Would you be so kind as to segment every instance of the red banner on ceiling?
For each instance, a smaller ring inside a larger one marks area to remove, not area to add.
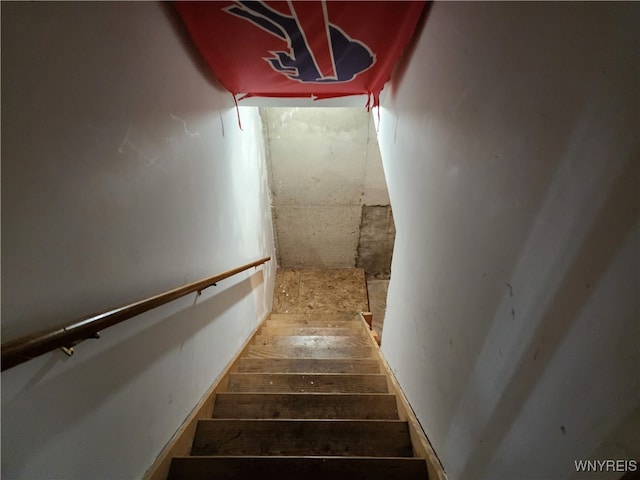
[[[373,105],[377,105],[380,91],[391,76],[392,69],[412,36],[425,2],[417,1],[257,1],[192,2],[174,3],[194,42],[222,85],[238,99],[247,96],[274,97],[309,97],[317,99],[366,94],[373,98]]]

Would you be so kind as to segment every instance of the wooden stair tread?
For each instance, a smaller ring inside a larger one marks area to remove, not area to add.
[[[361,328],[361,321],[355,318],[351,319],[333,319],[311,318],[293,318],[287,319],[280,318],[276,319],[270,319],[266,320],[263,326],[268,328],[275,327],[304,327],[327,328],[352,328],[354,329]]]
[[[338,480],[346,479],[353,480],[426,480],[428,475],[425,460],[418,458],[394,457],[381,458],[377,457],[332,457],[328,456],[306,457],[279,456],[265,457],[238,456],[230,457],[218,457],[203,456],[199,457],[175,457],[172,462],[168,480],[176,480],[243,480],[260,478],[286,480],[324,480],[331,478]]]
[[[412,448],[407,423],[399,420],[264,420],[209,419],[199,421],[190,455],[301,455],[308,456],[318,455],[392,457],[412,457]]]
[[[256,335],[254,341],[255,345],[293,346],[300,346],[316,348],[339,348],[366,347],[370,348],[371,340],[363,335],[336,336],[330,335],[280,335],[274,336],[260,335]]]
[[[227,391],[232,392],[257,393],[274,392],[287,393],[291,392],[306,393],[320,392],[329,393],[388,393],[388,386],[386,376],[382,374],[336,374],[320,373],[316,374],[268,373],[230,373]]]
[[[244,358],[303,358],[326,359],[334,358],[351,359],[376,358],[374,348],[369,346],[341,347],[313,347],[282,345],[249,345],[245,353]]]
[[[283,394],[275,393],[233,393],[228,392],[217,394],[213,411],[213,418],[258,419],[262,418],[319,419],[398,419],[395,395],[389,394],[344,394],[314,393],[310,394],[292,393]]]
[[[359,321],[359,314],[355,313],[271,313],[268,318],[268,320],[281,320],[288,321],[311,320],[338,321]]]
[[[290,373],[380,373],[380,366],[378,360],[372,359],[323,359],[301,358],[240,358],[237,367],[237,372]]]
[[[355,325],[347,327],[323,327],[287,325],[283,326],[262,327],[260,331],[260,335],[269,336],[281,336],[285,335],[294,336],[306,336],[321,335],[340,336],[363,335],[363,331],[359,326]]]

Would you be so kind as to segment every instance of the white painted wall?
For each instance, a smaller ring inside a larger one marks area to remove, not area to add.
[[[382,348],[451,479],[485,479],[566,478],[575,475],[574,459],[640,458],[636,423],[640,406],[639,306],[638,157],[640,150],[639,4],[435,2],[409,62],[398,69],[382,103],[379,139],[397,230]],[[619,478],[621,473],[608,472],[596,478]]]
[[[274,252],[267,177],[259,116],[255,107],[241,110],[244,131],[239,130],[232,98],[217,87],[193,55],[169,4],[135,3],[20,3],[2,4],[2,327],[3,341],[168,289],[251,261]],[[270,308],[275,267],[274,262],[223,281],[198,297],[186,297],[103,332],[102,338],[81,344],[71,359],[56,351],[2,373],[2,477],[9,479],[139,479],[193,407]]]

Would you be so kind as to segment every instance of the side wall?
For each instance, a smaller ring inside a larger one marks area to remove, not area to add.
[[[258,108],[241,109],[243,132],[239,128],[232,99],[215,84],[194,56],[169,4],[130,3],[2,3],[2,334],[5,341],[223,271],[274,252],[266,168]],[[72,358],[55,351],[2,374],[2,477],[9,479],[139,479],[209,386],[271,307],[275,261],[264,266],[225,280],[199,296],[189,296],[103,332],[102,338],[80,344]]]
[[[379,139],[397,230],[383,340],[384,352],[451,479],[492,478],[567,478],[575,475],[574,459],[640,459],[637,432],[639,393],[638,215],[639,97],[639,4],[435,2],[408,62],[399,68],[382,103]],[[621,472],[597,473],[596,478],[620,478]]]

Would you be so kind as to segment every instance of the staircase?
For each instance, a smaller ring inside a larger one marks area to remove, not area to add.
[[[189,456],[173,457],[168,478],[174,480],[279,478],[312,480],[329,478],[407,480],[428,478],[426,458],[415,457],[408,422],[400,418],[394,386],[365,323],[358,314],[271,314],[234,363],[216,394],[212,418],[199,421]]]

